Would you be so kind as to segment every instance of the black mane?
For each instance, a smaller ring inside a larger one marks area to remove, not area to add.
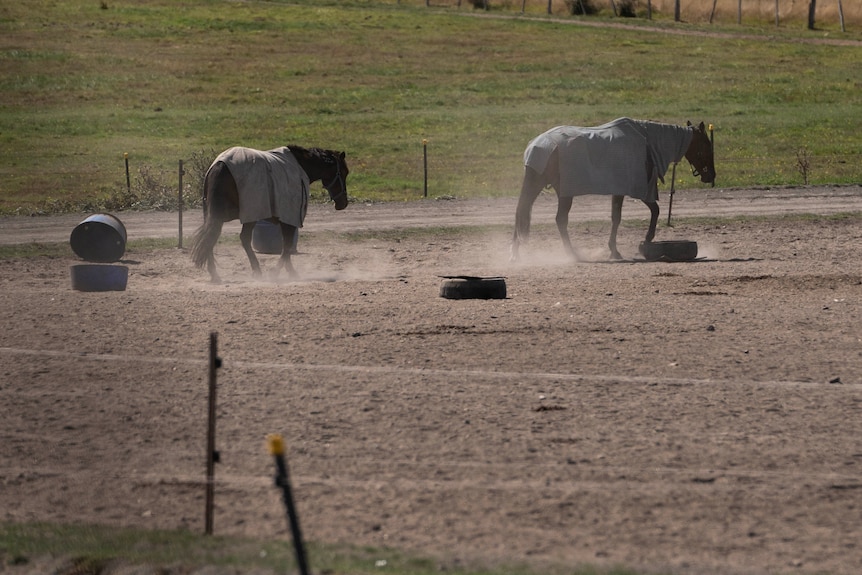
[[[307,158],[313,160],[318,160],[326,164],[330,164],[334,163],[338,153],[334,151],[320,148],[317,147],[307,148],[301,146],[289,144],[287,146],[295,156]]]

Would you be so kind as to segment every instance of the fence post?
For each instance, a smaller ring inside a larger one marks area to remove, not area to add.
[[[673,165],[671,182],[671,186],[669,196],[668,217],[667,224],[670,228],[671,225],[671,215],[672,211],[673,199],[675,191],[675,173],[677,164],[676,161]]]
[[[840,25],[842,33],[846,32],[845,25],[844,15],[842,3],[842,0],[838,0],[838,9]]]
[[[713,161],[714,159],[714,126],[711,122],[708,126],[709,134],[711,145],[713,152]],[[714,178],[712,184],[711,182],[711,187],[715,188],[715,182]]]
[[[283,502],[286,508],[294,546],[297,564],[301,575],[310,575],[297,513],[291,489],[287,465],[284,454],[284,443],[282,437],[276,434],[272,434],[267,437],[270,454],[274,456],[276,467],[275,485],[282,489]]]
[[[210,536],[213,532],[214,481],[214,468],[219,459],[219,454],[215,447],[216,415],[216,370],[221,367],[221,360],[217,355],[217,333],[211,331],[210,338],[209,380],[208,422],[207,433],[206,489],[205,506],[205,534]]]
[[[183,166],[183,160],[179,160],[178,181],[179,181],[178,190],[178,248],[183,249],[183,211],[184,207],[183,202],[183,177],[184,173]]]
[[[422,139],[423,151],[423,155],[424,177],[424,190],[423,197],[427,198],[428,194],[428,168],[427,145],[427,139]]]
[[[130,183],[129,160],[129,155],[126,151],[124,154],[125,171],[127,186],[127,191],[129,195],[131,194]]]

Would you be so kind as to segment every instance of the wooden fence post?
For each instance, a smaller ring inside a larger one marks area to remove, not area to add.
[[[842,33],[846,32],[845,25],[844,15],[842,3],[842,0],[838,0],[838,9],[840,25]]]

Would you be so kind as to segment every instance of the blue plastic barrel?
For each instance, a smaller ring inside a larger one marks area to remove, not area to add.
[[[74,290],[90,292],[99,291],[124,291],[127,286],[129,267],[121,265],[89,264],[78,264],[70,266],[72,287]]]
[[[89,216],[75,227],[71,233],[70,242],[72,249],[78,256],[87,261],[108,263],[120,260],[124,254],[127,237],[126,229],[120,219],[111,214],[103,213]]]
[[[266,254],[281,254],[283,243],[282,234],[280,224],[271,222],[267,220],[261,220],[256,222],[255,227],[252,233],[252,247],[256,252]],[[298,229],[295,235],[291,253],[293,254],[297,253],[297,247],[299,232]]]

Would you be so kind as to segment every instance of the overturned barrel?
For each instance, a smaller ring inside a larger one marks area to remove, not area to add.
[[[283,242],[282,232],[280,224],[265,220],[261,220],[256,222],[255,226],[252,232],[252,247],[256,252],[266,254],[282,254]],[[299,232],[297,229],[290,251],[291,255],[298,253],[297,248]]]
[[[124,291],[127,286],[129,271],[128,266],[118,265],[92,264],[77,264],[70,267],[72,287],[75,290],[88,292],[109,291]]]
[[[75,227],[71,233],[70,242],[72,249],[78,256],[87,261],[104,263],[117,261],[124,255],[127,237],[126,227],[115,215],[104,213],[89,216]]]

